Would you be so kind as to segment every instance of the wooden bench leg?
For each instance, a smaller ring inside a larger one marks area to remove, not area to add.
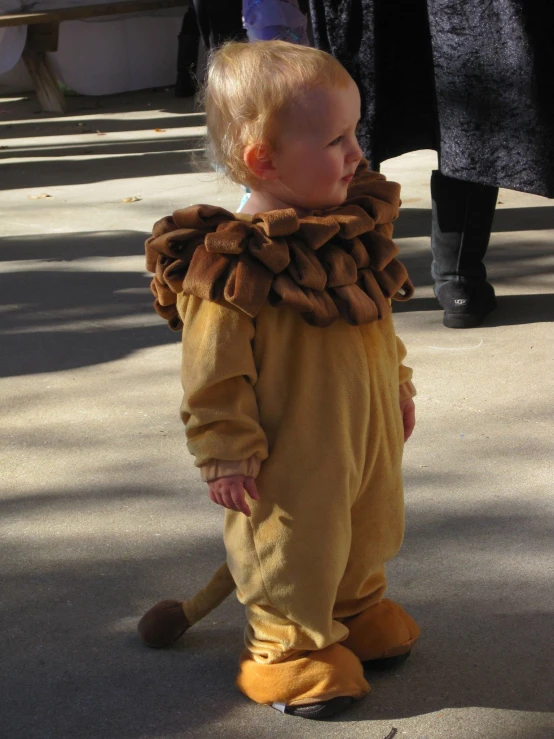
[[[24,50],[22,55],[34,85],[39,102],[43,111],[48,112],[65,113],[67,109],[65,99],[58,85],[44,52],[39,52]]]
[[[33,82],[41,108],[46,112],[65,113],[67,109],[65,98],[59,87],[46,56],[46,51],[57,51],[59,24],[54,23],[41,26],[29,26],[26,44],[22,56]]]

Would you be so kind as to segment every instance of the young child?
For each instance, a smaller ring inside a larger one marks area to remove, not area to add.
[[[390,235],[399,208],[399,186],[368,170],[356,138],[361,103],[356,85],[341,64],[324,52],[279,41],[228,44],[212,55],[206,90],[207,128],[214,161],[236,182],[251,187],[251,197],[240,215],[207,204],[184,209],[158,222],[146,246],[158,312],[183,333],[183,414],[189,449],[215,503],[227,508],[224,536],[229,569],[249,620],[236,684],[250,699],[308,719],[334,715],[370,691],[363,669],[403,662],[420,633],[416,623],[396,604],[385,598],[385,562],[397,554],[403,537],[402,450],[414,427],[412,371],[402,364],[406,351],[394,332],[389,299],[407,299],[414,292]]]

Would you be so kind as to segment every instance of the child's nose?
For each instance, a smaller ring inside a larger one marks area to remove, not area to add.
[[[363,157],[363,153],[356,138],[352,144],[348,156],[349,161],[354,161]]]

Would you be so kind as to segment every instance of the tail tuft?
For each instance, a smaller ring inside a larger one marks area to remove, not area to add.
[[[141,641],[149,647],[158,648],[165,648],[170,646],[178,640],[191,626],[183,610],[182,602],[175,600],[163,600],[151,608],[140,620],[138,626],[138,631]]]

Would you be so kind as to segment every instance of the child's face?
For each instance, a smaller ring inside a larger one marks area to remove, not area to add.
[[[360,117],[360,96],[357,87],[353,81],[345,88],[338,87],[314,89],[306,93],[301,101],[286,113],[278,132],[276,149],[272,158],[277,177],[271,184],[277,190],[274,194],[292,206],[307,209],[318,209],[339,205],[345,200],[349,183],[362,157],[362,152],[356,139],[356,130]]]

